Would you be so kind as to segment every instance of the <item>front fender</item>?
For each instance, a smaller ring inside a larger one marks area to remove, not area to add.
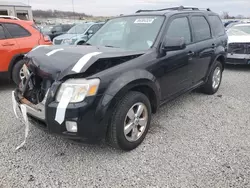
[[[101,119],[105,117],[109,117],[109,115],[107,115],[108,111],[116,102],[130,90],[133,88],[140,86],[146,86],[150,88],[154,92],[156,100],[157,106],[159,106],[161,96],[160,95],[160,86],[155,77],[149,72],[145,70],[144,70],[136,69],[138,70],[134,70],[124,73],[116,79],[111,82],[111,83],[104,93],[103,96],[98,105],[96,113],[97,113],[97,117],[100,117]]]

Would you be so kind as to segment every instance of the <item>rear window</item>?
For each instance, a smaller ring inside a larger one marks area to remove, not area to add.
[[[26,37],[31,35],[28,31],[21,26],[16,24],[9,23],[5,23],[4,25],[5,27],[13,38],[17,38]]]
[[[211,24],[212,28],[214,32],[214,35],[217,36],[217,37],[225,34],[225,30],[223,25],[219,17],[214,15],[213,16],[209,16],[209,20]]]
[[[194,32],[195,42],[197,42],[209,39],[211,38],[211,32],[210,27],[207,21],[204,16],[194,16],[191,18]]]
[[[5,39],[5,34],[4,29],[0,24],[0,39]]]

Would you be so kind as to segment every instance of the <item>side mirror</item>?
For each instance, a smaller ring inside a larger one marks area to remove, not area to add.
[[[162,49],[164,52],[170,51],[174,51],[181,50],[186,48],[186,44],[184,38],[172,38],[168,37],[164,40],[163,44]]]
[[[93,35],[94,31],[93,33],[93,30],[88,30],[87,34],[89,35]]]

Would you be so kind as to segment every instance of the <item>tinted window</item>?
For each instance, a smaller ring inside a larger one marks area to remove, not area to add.
[[[211,38],[211,33],[209,25],[206,19],[204,18],[206,17],[200,16],[194,16],[190,19],[192,19],[192,23],[193,27],[195,40],[196,42],[205,40]]]
[[[217,16],[209,16],[209,20],[213,29],[215,37],[216,36],[220,36],[225,34],[225,30],[223,25],[219,17]]]
[[[188,19],[185,17],[181,17],[183,18],[178,18],[172,21],[168,29],[167,33],[167,37],[184,38],[187,44],[191,43],[191,34]]]
[[[0,39],[5,39],[5,33],[3,28],[0,24]]]
[[[62,32],[62,27],[60,26],[57,26],[53,27],[54,28],[50,31],[55,32]]]
[[[30,36],[30,33],[22,27],[16,24],[12,24],[8,23],[3,25],[5,26],[5,27],[13,38],[25,37]]]

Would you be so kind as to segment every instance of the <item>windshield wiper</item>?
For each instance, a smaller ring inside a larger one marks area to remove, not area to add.
[[[91,45],[90,43],[84,43],[84,45],[92,46]]]

